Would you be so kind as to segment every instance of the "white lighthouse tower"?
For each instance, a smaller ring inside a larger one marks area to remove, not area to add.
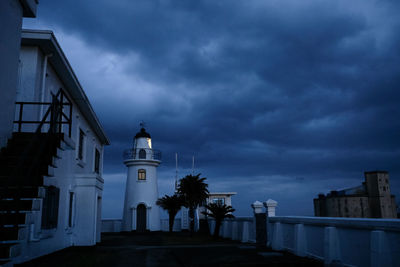
[[[131,231],[135,230],[139,232],[143,232],[147,230],[156,231],[160,231],[160,215],[159,208],[156,204],[158,197],[157,168],[161,162],[161,152],[156,150],[152,149],[151,137],[142,126],[140,131],[135,135],[133,148],[124,152],[124,163],[128,168],[125,197],[122,226],[122,231]]]

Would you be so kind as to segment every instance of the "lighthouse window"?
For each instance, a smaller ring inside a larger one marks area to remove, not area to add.
[[[144,149],[140,149],[139,152],[139,159],[145,159],[146,157],[146,151]]]
[[[146,170],[144,169],[139,169],[138,172],[138,180],[146,180]]]

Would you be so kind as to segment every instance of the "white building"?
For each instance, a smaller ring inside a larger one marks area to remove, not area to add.
[[[103,149],[109,142],[79,82],[52,32],[48,31],[22,30],[22,34],[18,83],[14,106],[15,112],[13,133],[5,149],[1,151],[0,158],[1,195],[0,204],[0,229],[1,255],[8,255],[1,260],[9,264],[22,262],[74,245],[84,246],[93,245],[100,241],[102,191],[104,182],[102,177],[103,161]]]
[[[156,231],[160,231],[160,214],[159,207],[156,203],[158,195],[157,168],[161,161],[161,154],[158,150],[153,150],[151,140],[150,134],[146,132],[144,128],[141,128],[140,132],[135,135],[133,148],[125,152],[125,158],[124,163],[128,168],[122,226],[122,231],[134,231],[143,232],[147,230]]]
[[[15,109],[14,105],[16,94],[18,71],[18,61],[20,49],[22,20],[23,17],[36,17],[37,0],[1,0],[0,3],[0,82],[0,106],[1,110],[0,123],[0,148],[5,146],[12,133],[14,114]]]

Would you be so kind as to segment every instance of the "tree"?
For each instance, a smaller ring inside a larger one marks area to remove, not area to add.
[[[183,204],[182,198],[175,194],[171,196],[166,195],[163,197],[158,199],[156,203],[158,205],[169,213],[169,232],[172,232],[175,217],[178,212]]]
[[[218,202],[216,203],[212,203],[205,205],[206,211],[202,212],[205,215],[214,218],[216,223],[213,235],[215,239],[216,238],[218,237],[220,229],[222,222],[225,218],[233,218],[235,217],[231,214],[236,210],[231,207],[233,206],[228,206],[225,204],[220,203],[222,202]]]
[[[207,178],[200,178],[200,174],[194,176],[192,175],[188,175],[183,178],[179,181],[178,189],[178,193],[182,198],[184,202],[184,206],[189,209],[190,227],[191,232],[194,233],[194,216],[196,208],[208,198],[208,194],[209,192],[207,188],[208,184],[204,182]]]

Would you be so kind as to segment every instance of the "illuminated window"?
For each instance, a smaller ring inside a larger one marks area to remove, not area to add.
[[[146,170],[144,169],[139,169],[138,172],[138,180],[146,180]]]

